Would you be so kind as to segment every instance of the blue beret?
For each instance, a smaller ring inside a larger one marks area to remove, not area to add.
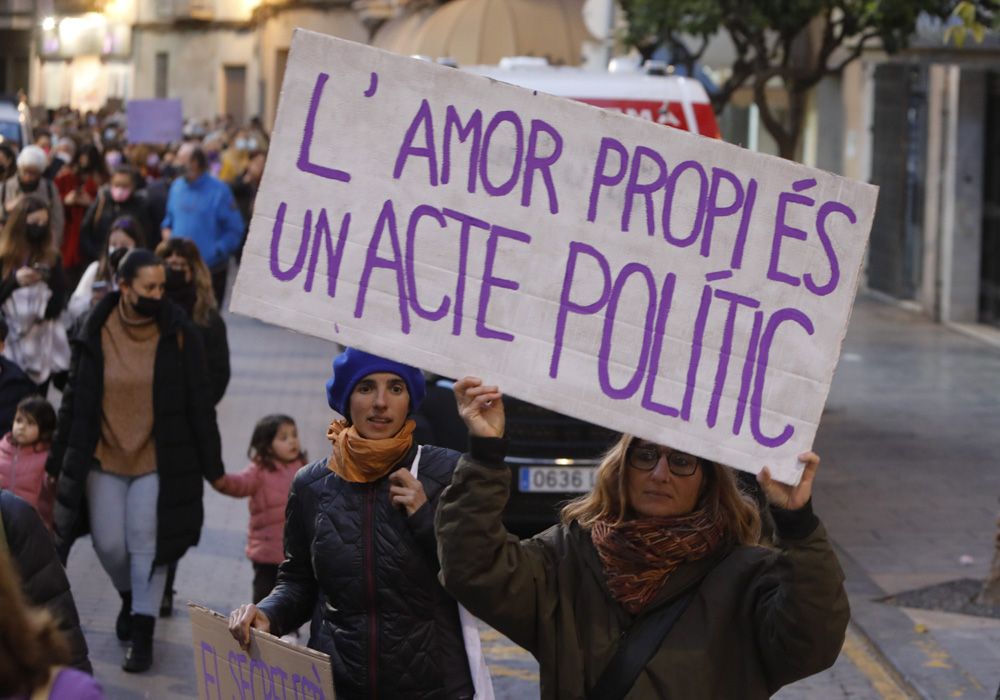
[[[333,360],[333,374],[326,384],[327,397],[329,406],[343,416],[348,417],[349,396],[358,382],[370,374],[384,372],[395,374],[402,378],[407,386],[410,398],[410,413],[415,412],[423,401],[425,394],[425,381],[422,372],[416,368],[352,348],[348,348]]]

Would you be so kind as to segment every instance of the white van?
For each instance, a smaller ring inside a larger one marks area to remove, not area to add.
[[[549,65],[545,58],[525,57],[503,58],[497,66],[462,66],[463,70],[544,93],[568,98],[713,138],[720,138],[720,132],[710,100],[704,88],[697,80],[668,74],[669,68],[664,63],[648,61],[643,67],[623,61],[614,61],[610,71],[597,71],[576,67],[558,67]]]
[[[13,102],[0,97],[0,143],[12,143],[18,151],[32,142],[30,120],[30,115],[26,105]]]

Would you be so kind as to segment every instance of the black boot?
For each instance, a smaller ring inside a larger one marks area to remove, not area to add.
[[[156,618],[148,615],[134,614],[131,620],[131,643],[126,653],[122,668],[127,672],[145,672],[153,665],[153,636]]]
[[[173,586],[176,574],[177,562],[173,562],[168,566],[166,582],[159,612],[159,617],[172,617],[173,603],[174,593]]]
[[[168,588],[164,591],[159,612],[159,617],[171,617],[173,609],[173,601],[174,591]]]
[[[132,596],[131,591],[123,592],[119,591],[122,603],[121,608],[117,617],[115,628],[118,639],[122,641],[128,641],[131,637],[131,612]]]

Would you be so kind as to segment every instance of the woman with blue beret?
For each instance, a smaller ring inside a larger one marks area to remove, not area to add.
[[[460,455],[447,449],[416,444],[412,417],[425,395],[424,378],[419,369],[350,348],[336,358],[326,392],[330,407],[345,418],[332,421],[327,435],[333,445],[331,455],[300,470],[293,483],[286,512],[284,555],[274,591],[257,605],[243,605],[229,616],[232,635],[247,646],[250,626],[279,636],[295,630],[313,617],[317,600],[323,600],[319,629],[315,629],[308,646],[331,655],[337,698],[472,698],[474,693],[457,606],[437,581],[439,567],[433,521],[440,494],[449,483]]]

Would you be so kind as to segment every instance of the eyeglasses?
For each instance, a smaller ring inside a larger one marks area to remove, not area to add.
[[[657,465],[663,453],[657,446],[645,444],[629,447],[627,454],[627,463],[633,468],[647,472],[652,471]],[[693,475],[700,462],[699,458],[689,454],[677,451],[668,451],[666,455],[668,467],[672,474],[684,477]]]

